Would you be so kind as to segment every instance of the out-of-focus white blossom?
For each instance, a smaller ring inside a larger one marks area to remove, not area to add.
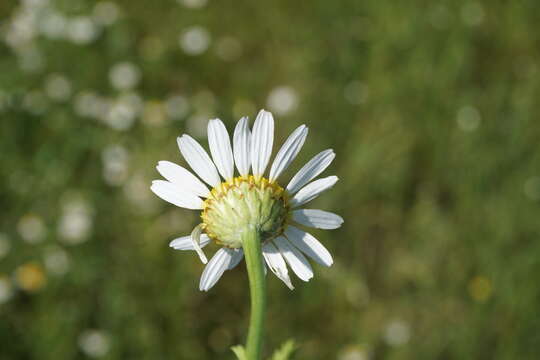
[[[78,16],[68,20],[67,29],[67,33],[70,40],[74,43],[78,45],[85,45],[90,43],[94,41],[100,33],[100,29],[94,21],[90,17],[82,16]]]
[[[188,113],[190,108],[189,103],[185,97],[181,95],[170,95],[165,101],[165,107],[166,113],[170,118],[178,120],[184,118]]]
[[[46,235],[46,228],[42,218],[35,214],[27,214],[20,218],[17,224],[17,229],[22,239],[28,243],[35,244],[43,241]]]
[[[207,50],[209,46],[211,41],[209,32],[204,28],[200,26],[194,26],[187,29],[180,35],[180,46],[186,54],[191,55],[199,55],[203,53]]]
[[[95,358],[101,357],[107,354],[110,348],[110,343],[109,336],[105,332],[98,330],[94,329],[90,329],[83,332],[79,337],[78,343],[80,348],[86,355],[90,357]]]
[[[127,62],[123,62],[114,65],[109,72],[109,78],[112,86],[118,90],[128,90],[132,89],[137,86],[140,80],[141,76],[141,72],[137,66],[131,63]]]
[[[93,221],[93,210],[89,203],[80,196],[72,196],[64,201],[58,225],[58,233],[61,239],[64,243],[73,245],[81,243],[87,240],[92,229]]]
[[[472,106],[464,106],[458,110],[457,117],[456,122],[457,120],[458,127],[462,130],[466,132],[471,132],[475,130],[480,126],[481,120],[481,116],[479,112],[476,107]]]
[[[67,252],[61,248],[57,246],[51,246],[46,249],[44,255],[44,263],[46,268],[48,272],[54,275],[60,276],[65,274],[69,269],[70,264],[70,260],[69,256]]]
[[[120,10],[117,4],[113,2],[109,1],[100,1],[96,3],[93,9],[93,13],[92,15],[95,22],[101,25],[108,26],[114,24],[118,19],[120,15]]]
[[[64,101],[68,100],[71,94],[71,84],[69,80],[64,76],[60,74],[50,74],[47,78],[45,82],[45,92],[50,99],[57,101]]]
[[[113,145],[104,149],[102,153],[103,173],[104,180],[110,185],[114,186],[118,186],[124,183],[127,178],[128,172],[128,168],[129,154],[125,148],[119,145]]]
[[[298,96],[296,92],[292,87],[288,86],[280,86],[273,89],[270,93],[267,100],[267,104],[270,109],[274,112],[280,115],[285,115],[296,109],[298,104]]]

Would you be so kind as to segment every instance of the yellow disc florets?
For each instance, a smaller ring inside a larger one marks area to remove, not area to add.
[[[209,237],[221,245],[232,248],[238,248],[242,247],[241,234],[248,229],[257,228],[261,233],[261,239],[265,241],[279,236],[283,233],[290,211],[287,192],[280,186],[263,178],[250,177],[237,177],[212,189],[210,196],[205,201],[201,216],[204,230]]]

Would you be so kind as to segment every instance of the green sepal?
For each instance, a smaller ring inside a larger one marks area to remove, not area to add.
[[[239,345],[231,347],[231,349],[234,353],[236,356],[238,360],[248,360],[245,349],[242,345]]]
[[[295,342],[294,340],[288,340],[278,349],[277,349],[269,360],[289,360],[293,358],[291,357],[295,351],[298,347]]]

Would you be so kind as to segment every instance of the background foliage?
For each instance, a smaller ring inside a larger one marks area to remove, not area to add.
[[[197,221],[195,213],[175,208],[149,193],[150,181],[159,177],[153,166],[164,159],[182,163],[174,138],[186,131],[204,140],[207,119],[220,116],[230,128],[241,115],[254,116],[260,107],[272,110],[277,120],[277,145],[297,126],[305,122],[312,131],[289,175],[322,148],[333,147],[338,155],[330,170],[342,180],[315,204],[342,214],[346,222],[338,232],[313,232],[333,253],[336,265],[329,269],[316,268],[316,278],[308,283],[295,282],[297,288],[293,293],[271,276],[267,348],[275,348],[290,336],[299,343],[298,359],[534,359],[540,348],[540,252],[538,211],[540,198],[539,99],[540,6],[537,0],[505,1],[279,1],[270,2],[185,0],[96,2],[88,0],[0,1],[0,359],[202,359],[233,358],[229,347],[244,341],[248,312],[247,278],[243,266],[229,273],[207,294],[196,289],[202,268],[196,256],[173,251],[166,246],[171,239],[187,233]]]

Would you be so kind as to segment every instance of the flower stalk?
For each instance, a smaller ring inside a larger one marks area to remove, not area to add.
[[[242,234],[243,247],[250,286],[251,306],[251,310],[246,348],[247,358],[250,360],[260,360],[262,353],[262,345],[264,333],[264,328],[266,305],[266,281],[261,244],[261,235],[260,230],[252,226]]]

